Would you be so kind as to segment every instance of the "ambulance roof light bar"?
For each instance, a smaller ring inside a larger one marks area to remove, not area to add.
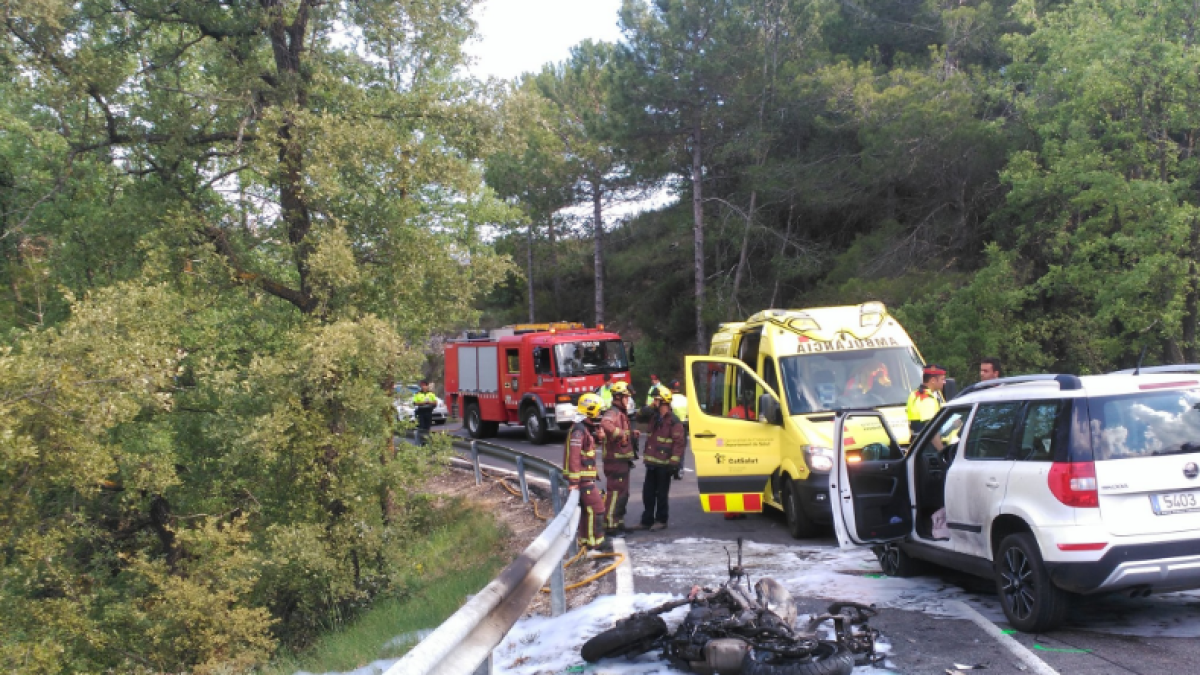
[[[860,304],[860,323],[861,327],[869,327],[878,326],[882,323],[883,319],[886,314],[886,307],[882,302],[872,301]]]

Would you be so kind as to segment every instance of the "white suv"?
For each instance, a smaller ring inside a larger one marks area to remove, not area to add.
[[[887,575],[908,576],[923,560],[995,579],[1006,617],[1014,628],[1028,632],[1046,631],[1063,621],[1071,595],[1121,591],[1136,597],[1158,592],[1200,588],[1200,366],[1166,366],[1095,376],[1047,375],[1006,378],[973,385],[947,404],[904,452],[877,411],[843,411],[835,422],[834,448],[843,448],[829,486],[836,530],[841,546],[871,545]]]

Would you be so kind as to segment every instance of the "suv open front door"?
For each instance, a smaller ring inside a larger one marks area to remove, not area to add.
[[[686,382],[691,447],[694,457],[702,506],[705,512],[759,512],[763,510],[763,497],[770,475],[779,467],[783,437],[783,417],[777,394],[743,362],[733,358],[714,356],[692,356],[686,358],[687,375]]]
[[[847,549],[855,545],[879,544],[901,540],[912,531],[913,516],[906,456],[893,436],[883,413],[873,410],[850,410],[837,413],[834,422],[834,447],[837,454],[837,467],[830,481],[830,492],[835,530],[840,546]]]

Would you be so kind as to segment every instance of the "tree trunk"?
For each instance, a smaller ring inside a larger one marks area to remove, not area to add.
[[[308,260],[314,248],[308,236],[312,225],[311,215],[304,197],[304,148],[301,141],[292,136],[295,125],[293,110],[286,110],[282,116],[283,121],[277,132],[279,161],[281,169],[278,181],[281,214],[291,244],[299,282],[299,297],[293,302],[305,314],[312,314],[318,306],[311,284]],[[306,110],[308,105],[306,76],[301,73],[300,60],[303,52],[310,7],[310,0],[300,2],[294,19],[290,24],[286,22],[283,4],[280,0],[262,0],[263,7],[267,10],[269,23],[268,30],[274,61],[280,80],[277,89],[284,91],[292,89],[294,100],[285,102],[285,106],[294,105],[294,110]]]
[[[702,144],[700,114],[698,110],[694,115],[692,135],[692,166],[694,234],[695,300],[697,353],[707,353],[706,334],[703,317],[705,294],[704,245],[703,216],[702,170],[701,158]]]
[[[743,277],[744,270],[747,264],[750,232],[756,206],[757,191],[752,189],[748,212],[746,216],[739,260],[735,273],[731,295],[731,306],[738,314],[729,318],[736,320],[743,315],[739,299],[739,291]]]
[[[794,194],[789,199],[789,206],[784,239],[782,250],[783,255],[786,255],[787,248],[790,242],[790,237],[792,229],[792,220],[794,209]],[[775,277],[774,286],[770,302],[768,308],[775,308],[778,294],[780,287],[778,273]]]
[[[595,321],[597,325],[601,324],[605,321],[604,310],[604,285],[603,262],[603,231],[602,208],[602,192],[599,181],[593,181],[592,188],[594,227],[594,272],[595,294]]]
[[[534,237],[534,227],[532,219],[528,225],[527,236],[527,283],[528,305],[528,319],[531,324],[535,322],[534,269],[534,257],[533,253]]]
[[[548,238],[549,248],[549,274],[552,281],[553,311],[552,320],[561,320],[561,276],[558,272],[557,267],[556,244],[556,234],[553,213],[547,217]]]
[[[1185,302],[1185,314],[1183,318],[1182,337],[1185,363],[1196,363],[1198,350],[1196,342],[1197,324],[1200,318],[1200,281],[1197,277],[1197,268],[1196,257],[1200,248],[1200,222],[1193,221],[1190,234],[1187,291]]]

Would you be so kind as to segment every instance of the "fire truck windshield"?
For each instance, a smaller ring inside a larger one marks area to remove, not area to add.
[[[915,351],[907,347],[818,352],[786,357],[779,360],[790,415],[856,408],[874,408],[905,405],[908,396],[922,381],[922,365]]]
[[[599,373],[624,371],[628,370],[628,364],[623,343],[619,340],[602,340],[600,341],[584,341],[558,344],[554,346],[557,367],[559,376],[575,376]]]

